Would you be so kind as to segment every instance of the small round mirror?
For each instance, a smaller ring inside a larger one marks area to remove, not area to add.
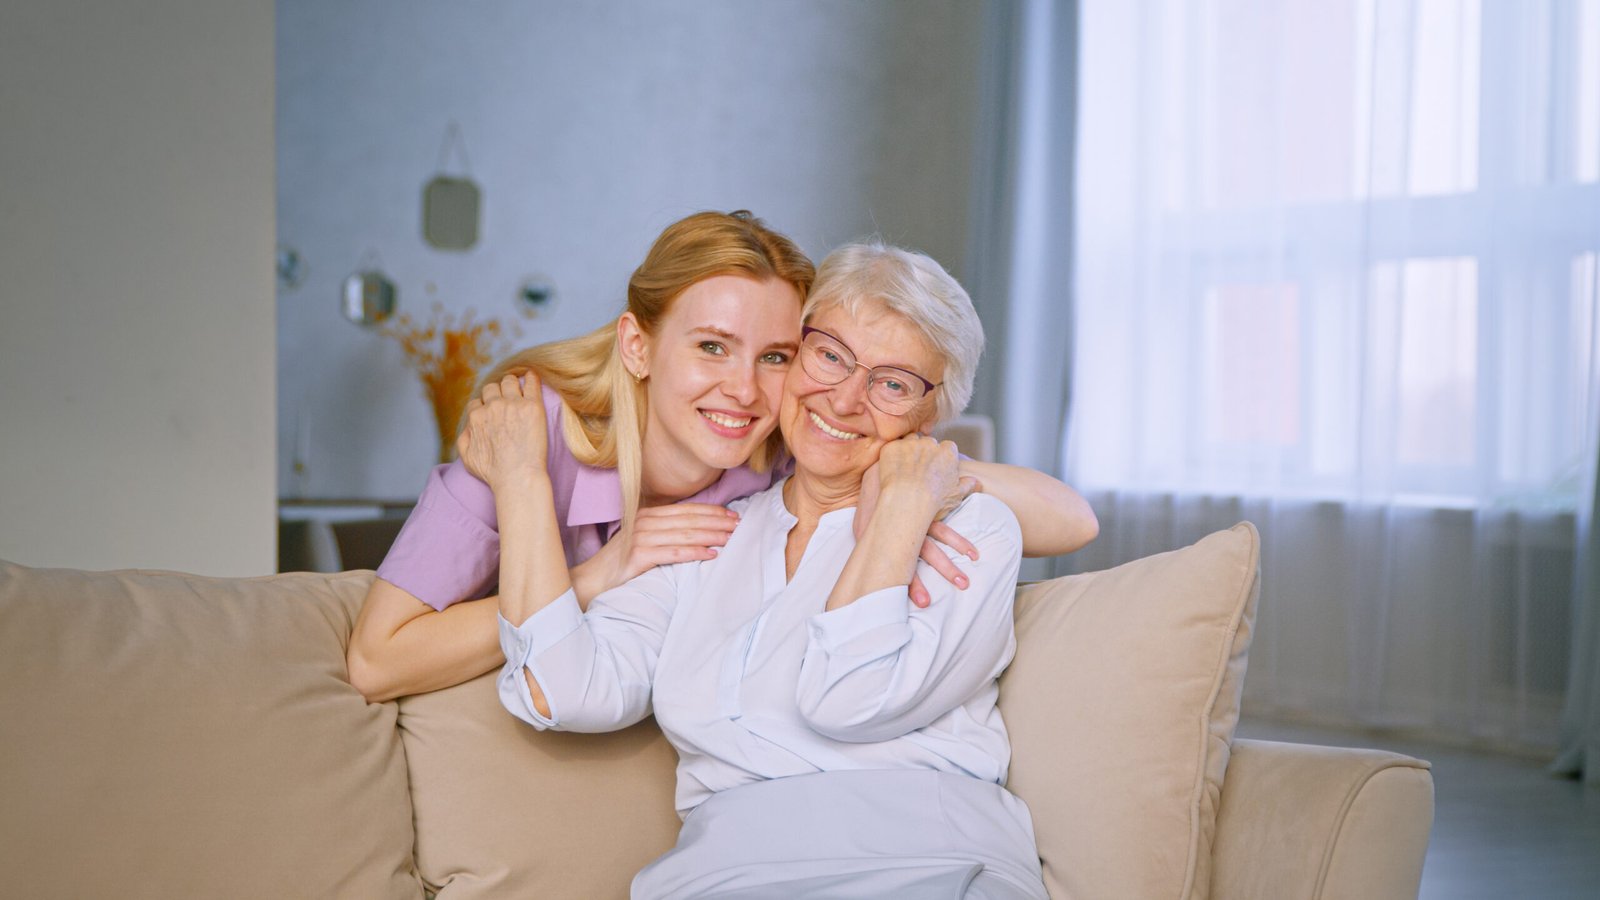
[[[388,319],[395,311],[397,291],[394,284],[380,271],[369,270],[352,274],[343,281],[342,311],[350,321],[363,325],[374,325]]]

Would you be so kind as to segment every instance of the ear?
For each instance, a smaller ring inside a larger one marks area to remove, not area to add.
[[[649,375],[649,340],[632,312],[623,312],[617,320],[617,348],[625,367],[639,378]]]

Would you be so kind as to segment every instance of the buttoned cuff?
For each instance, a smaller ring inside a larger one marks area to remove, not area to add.
[[[815,615],[808,622],[812,642],[832,656],[876,657],[892,652],[906,642],[910,600],[907,586],[899,585],[872,592],[843,607]]]
[[[569,589],[553,602],[533,614],[519,626],[512,625],[503,615],[497,615],[500,645],[506,660],[497,684],[502,704],[521,719],[542,728],[556,726],[560,714],[547,688],[544,692],[552,715],[544,717],[534,705],[522,672],[525,667],[542,688],[547,686],[537,661],[540,655],[573,632],[582,624],[582,613],[573,590]]]

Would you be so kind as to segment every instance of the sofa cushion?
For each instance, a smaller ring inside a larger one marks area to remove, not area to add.
[[[530,897],[626,898],[633,875],[675,843],[680,824],[674,808],[676,754],[651,720],[609,735],[539,732],[504,711],[496,693],[494,672],[460,686],[400,700],[400,719],[417,821],[416,861],[423,878],[440,899]]]
[[[7,895],[23,897],[422,897],[412,861],[411,812],[394,705],[368,705],[345,679],[345,643],[371,575],[289,575],[255,579],[219,579],[172,573],[46,570],[0,563],[0,829]]]
[[[1017,653],[1001,684],[1000,706],[1014,747],[1008,786],[1029,804],[1048,887],[1054,897],[1169,898],[1173,900],[1204,900],[1209,891],[1211,854],[1220,792],[1239,703],[1258,589],[1258,533],[1244,523],[1180,550],[1146,558],[1110,570],[1061,578],[1020,589],[1016,609]]]

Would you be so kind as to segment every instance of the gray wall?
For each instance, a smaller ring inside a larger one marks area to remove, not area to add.
[[[0,8],[0,419],[0,557],[32,565],[171,568],[226,575],[263,574],[274,570],[274,348],[271,252],[273,241],[273,10],[271,0],[159,0],[130,4],[60,0],[7,0]]]
[[[663,225],[696,209],[749,207],[819,257],[841,241],[874,233],[928,251],[959,275],[967,236],[981,10],[961,0],[805,0],[579,4],[512,0],[418,4],[280,0],[278,16],[278,239],[300,251],[308,266],[305,282],[279,294],[278,483],[285,496],[393,498],[414,497],[435,451],[430,412],[396,345],[341,319],[336,305],[339,284],[372,251],[401,290],[401,308],[424,315],[431,304],[516,319],[515,289],[531,273],[548,275],[559,291],[554,308],[523,324],[523,344],[567,337],[598,325],[620,310],[626,278]],[[420,199],[451,119],[463,129],[472,175],[484,191],[482,242],[465,254],[435,251],[421,240]]]

